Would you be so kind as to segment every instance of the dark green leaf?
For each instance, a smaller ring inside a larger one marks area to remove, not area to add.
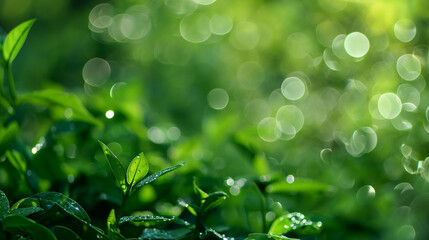
[[[42,208],[46,211],[53,207],[55,203],[56,204],[65,211],[74,216],[84,221],[89,223],[90,219],[88,215],[84,209],[75,201],[60,193],[54,192],[44,192],[32,196],[28,198],[25,198],[19,201],[12,206],[12,209],[24,208],[29,207],[38,207]]]
[[[297,240],[299,239],[284,237],[286,236],[280,236],[269,234],[257,233],[253,233],[249,235],[245,240],[271,240],[269,239],[280,240],[286,239],[293,240]]]
[[[4,129],[0,129],[0,157],[9,149],[10,145],[15,138],[18,133],[19,128],[17,123],[16,122],[12,122]]]
[[[164,230],[153,228],[147,228],[143,230],[143,232],[139,238],[142,239],[146,240],[153,239],[165,240],[176,239],[185,239],[185,237],[192,231],[186,228],[182,228],[171,230]]]
[[[33,19],[22,23],[10,31],[8,35],[6,37],[5,41],[3,45],[3,56],[5,60],[6,61],[10,63],[12,62],[22,47],[24,43],[31,28],[35,21],[35,19]]]
[[[27,165],[23,158],[21,157],[20,153],[14,150],[12,150],[6,152],[6,156],[9,161],[19,173],[24,174],[26,173],[26,169],[27,169],[26,165]]]
[[[137,182],[143,178],[148,173],[149,169],[149,167],[148,162],[143,153],[140,153],[139,155],[134,158],[130,164],[127,169],[127,181],[130,186],[133,186],[134,183]]]
[[[186,163],[184,162],[182,163],[177,165],[160,171],[148,176],[147,176],[138,182],[134,185],[131,192],[133,192],[139,188],[143,186],[152,182],[161,176],[182,166]]]
[[[283,235],[287,233],[292,231],[299,235],[312,234],[318,233],[320,231],[322,224],[321,222],[314,222],[310,220],[305,218],[305,216],[301,213],[296,212],[294,213],[290,213],[282,216],[278,218],[273,222],[269,231],[267,232],[270,234],[279,235]]]
[[[58,240],[81,240],[81,238],[74,232],[70,229],[66,227],[57,225],[53,229],[53,231]]]
[[[26,217],[34,213],[36,213],[42,211],[43,211],[43,209],[39,207],[25,207],[21,208],[14,209],[9,213],[14,214],[24,216]]]
[[[201,208],[203,212],[203,213],[208,211],[214,208],[219,205],[226,199],[228,195],[226,193],[222,192],[213,192],[215,193],[211,193],[204,199],[203,200]]]
[[[22,235],[30,235],[32,240],[55,240],[55,237],[49,229],[37,223],[33,220],[24,217],[19,215],[9,215],[2,222],[4,230],[13,234],[21,236]]]
[[[37,91],[21,95],[18,103],[27,103],[44,106],[48,108],[53,107],[59,107],[63,109],[72,109],[72,119],[84,121],[101,127],[101,123],[91,115],[83,105],[78,97],[72,94],[57,90],[47,89],[49,90]]]
[[[270,193],[282,193],[301,192],[305,193],[316,192],[326,192],[330,190],[332,188],[328,185],[323,183],[306,180],[296,180],[292,183],[284,182],[285,181],[280,182],[276,182],[271,184],[266,187],[266,191]]]
[[[140,225],[139,223],[144,226],[147,227],[156,226],[160,224],[170,223],[174,223],[179,225],[188,226],[189,224],[188,222],[172,216],[158,216],[147,215],[143,216],[127,216],[120,218],[119,222],[119,226],[120,225],[124,223],[131,223]]]
[[[0,190],[0,219],[2,219],[9,214],[10,210],[10,207],[8,199],[6,195],[3,191]]]
[[[125,169],[122,163],[106,145],[100,141],[99,142],[107,159],[113,173],[119,185],[124,192],[127,190],[126,180]]]

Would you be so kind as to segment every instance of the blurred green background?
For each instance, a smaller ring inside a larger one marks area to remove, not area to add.
[[[97,141],[102,140],[126,163],[141,151],[146,153],[152,172],[185,161],[185,167],[140,190],[131,200],[127,211],[149,211],[153,213],[189,216],[177,203],[177,198],[192,198],[192,178],[197,175],[202,189],[226,191],[231,197],[213,213],[207,224],[225,225],[225,232],[234,237],[262,231],[259,197],[250,182],[266,183],[267,207],[266,219],[268,224],[285,211],[298,211],[323,222],[323,232],[307,239],[429,239],[429,147],[429,92],[425,86],[428,75],[429,2],[425,0],[317,0],[147,0],[107,1],[33,0],[0,0],[0,25],[4,34],[26,19],[37,19],[22,50],[14,62],[13,68],[18,94],[48,89],[63,90],[77,95],[89,111],[101,124],[95,126],[78,118],[69,107],[51,109],[23,104],[13,118],[20,124],[20,141],[11,147],[26,152],[31,168],[26,175],[37,176],[34,187],[29,187],[8,161],[0,161],[0,187],[13,202],[36,191],[58,191],[68,193],[88,211],[96,223],[104,221],[110,209],[120,204],[120,195]],[[294,190],[287,186],[310,182]],[[327,184],[328,188],[317,189],[316,184]]]

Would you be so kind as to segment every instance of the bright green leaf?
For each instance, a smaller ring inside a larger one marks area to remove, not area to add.
[[[107,229],[108,235],[111,231],[111,229],[113,229],[115,227],[116,223],[116,218],[115,211],[116,210],[112,209],[109,214],[107,220]]]
[[[6,61],[10,63],[13,61],[22,47],[24,43],[31,28],[35,21],[35,19],[33,19],[22,23],[10,31],[6,37],[5,41],[3,45],[3,56]]]
[[[139,188],[143,186],[152,182],[161,176],[178,168],[184,165],[186,163],[184,162],[182,163],[166,169],[164,169],[151,175],[147,176],[138,182],[132,187],[132,191],[130,192],[133,192]]]
[[[56,204],[62,209],[68,213],[84,221],[89,223],[90,219],[88,215],[84,209],[75,201],[60,193],[54,192],[43,192],[21,200],[14,204],[11,209],[14,210],[14,209],[32,207],[38,207],[42,208],[46,211],[53,207]]]
[[[21,95],[19,99],[20,104],[24,103],[28,103],[32,104],[39,105],[49,108],[55,107],[59,107],[63,109],[71,109],[72,113],[71,119],[78,120],[90,123],[99,126],[103,126],[100,122],[92,116],[84,106],[78,97],[72,94],[57,90],[48,89],[48,90],[37,91]]]
[[[199,201],[202,201],[202,199],[207,198],[209,195],[201,189],[198,186],[196,182],[196,180],[194,177],[193,184],[195,195],[196,193],[199,199]]]
[[[125,169],[122,163],[106,145],[100,141],[99,142],[108,161],[110,167],[119,185],[124,192],[125,192],[127,188],[126,181]]]
[[[3,229],[6,231],[19,236],[25,236],[30,235],[32,240],[56,240],[55,236],[52,233],[49,229],[37,223],[33,220],[24,217],[19,215],[9,215],[2,221]]]
[[[323,183],[306,180],[296,180],[292,183],[289,183],[284,181],[280,182],[276,182],[271,184],[266,187],[267,192],[272,193],[284,193],[301,192],[305,193],[318,192],[326,192],[330,190],[331,189],[330,185],[325,184]]]
[[[195,216],[198,214],[199,210],[198,206],[197,206],[193,204],[188,203],[181,199],[178,200],[179,205],[187,209],[188,209],[189,212]]]
[[[314,222],[308,219],[301,213],[296,212],[294,213],[290,213],[282,216],[278,218],[273,222],[269,231],[267,232],[270,234],[279,235],[283,235],[289,232],[294,231],[297,235],[313,234],[318,233],[322,227],[322,223],[320,221]]]
[[[57,225],[58,226],[53,227],[53,231],[57,239],[64,240],[81,240],[81,238],[74,232],[70,229],[66,227]]]
[[[148,162],[143,153],[140,153],[139,155],[134,158],[130,164],[127,169],[127,181],[130,186],[133,186],[134,183],[137,182],[143,178],[148,173],[149,169],[149,167]]]
[[[8,199],[6,195],[3,191],[0,190],[0,219],[2,219],[9,214],[10,210],[10,207]]]
[[[16,122],[12,122],[4,129],[0,129],[0,157],[8,150],[12,142],[15,138],[18,133],[19,127],[17,123]]]

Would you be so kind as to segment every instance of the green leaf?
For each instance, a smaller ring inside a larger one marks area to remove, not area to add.
[[[132,187],[132,191],[130,192],[133,192],[139,188],[154,181],[161,176],[178,168],[184,165],[186,163],[184,162],[182,163],[166,169],[164,169],[151,175],[147,176],[138,182]]]
[[[211,193],[204,199],[203,200],[201,208],[203,213],[204,213],[216,207],[222,203],[228,196],[226,193],[220,191],[218,192]]]
[[[137,182],[143,178],[148,173],[149,169],[149,167],[148,162],[143,153],[140,153],[139,155],[134,158],[130,164],[127,169],[127,181],[130,186],[133,186],[134,183]]]
[[[199,199],[199,202],[203,200],[203,199],[208,197],[209,195],[201,189],[198,186],[196,182],[196,178],[195,179],[194,177],[193,184],[195,195],[196,193]]]
[[[0,219],[2,219],[9,214],[10,210],[10,207],[8,199],[6,195],[3,191],[0,190]]]
[[[285,181],[280,182],[276,182],[271,184],[266,187],[266,191],[270,193],[285,193],[300,192],[304,193],[319,192],[327,192],[331,190],[331,186],[323,183],[306,180],[296,180],[292,183],[284,182]]]
[[[22,23],[10,31],[6,37],[5,41],[3,45],[3,56],[5,60],[6,61],[10,63],[13,61],[22,47],[24,43],[31,28],[35,21],[35,19],[33,19]]]
[[[81,240],[81,238],[74,232],[70,229],[66,227],[58,225],[53,227],[53,231],[58,240]]]
[[[23,158],[21,156],[19,152],[14,150],[12,150],[6,152],[6,156],[9,161],[14,167],[17,171],[23,175],[26,173],[27,165]]]
[[[179,205],[188,209],[189,212],[195,216],[196,216],[199,211],[200,208],[197,206],[193,204],[188,203],[181,199],[179,199],[178,202]]]
[[[286,236],[280,236],[269,234],[257,233],[253,233],[249,235],[245,240],[272,240],[270,239],[279,240],[287,239],[292,240],[297,240],[299,239],[284,237]]]
[[[107,231],[109,235],[112,229],[113,230],[114,227],[115,229],[116,222],[116,218],[115,211],[116,210],[112,209],[109,214],[107,220]]]
[[[14,214],[19,215],[26,217],[34,213],[40,212],[44,210],[43,209],[39,207],[23,207],[25,208],[21,208],[13,209],[10,213],[10,214]]]
[[[43,192],[21,200],[16,203],[12,206],[12,210],[20,208],[33,207],[39,207],[45,210],[49,210],[51,208],[56,204],[62,209],[68,213],[84,221],[89,223],[90,219],[88,215],[84,209],[75,201],[60,193],[54,192]]]
[[[123,191],[124,192],[127,190],[126,179],[125,169],[122,163],[106,145],[100,141],[99,142],[108,161],[110,167],[117,181],[117,182]]]
[[[92,116],[84,106],[78,97],[72,94],[57,90],[48,89],[48,90],[37,91],[21,95],[19,99],[19,104],[26,103],[43,106],[49,108],[55,107],[59,107],[64,110],[68,109],[72,109],[72,114],[71,118],[75,120],[79,120],[87,122],[101,127],[102,125],[99,121]]]
[[[138,225],[142,225],[146,227],[150,227],[154,226],[163,225],[167,223],[172,223],[185,226],[189,226],[190,225],[188,222],[173,216],[159,216],[146,215],[142,216],[125,216],[119,219],[119,225],[126,223],[132,223]]]
[[[303,214],[298,212],[293,212],[295,213],[290,213],[282,216],[276,219],[271,226],[270,230],[267,232],[270,234],[279,235],[283,235],[289,232],[294,232],[299,235],[312,234],[316,234],[321,230],[322,224],[320,221],[314,222],[306,218]]]
[[[16,122],[12,122],[4,129],[0,129],[0,157],[8,150],[11,144],[17,135],[18,133],[19,127],[17,123]]]
[[[157,239],[168,240],[173,239],[171,240],[178,239],[185,239],[190,232],[191,234],[191,230],[186,228],[182,228],[170,230],[164,230],[153,228],[145,228],[139,238],[140,239],[148,240],[153,239]]]
[[[37,223],[33,220],[24,217],[19,215],[9,215],[3,220],[2,224],[4,230],[13,234],[21,236],[30,235],[32,240],[56,240],[55,236],[52,233],[49,229]]]

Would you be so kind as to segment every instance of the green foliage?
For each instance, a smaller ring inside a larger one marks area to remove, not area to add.
[[[133,159],[129,165],[127,169],[127,181],[128,185],[133,186],[136,182],[140,181],[143,177],[145,177],[149,170],[148,162],[145,157],[143,153],[141,153]]]
[[[0,219],[2,219],[9,214],[10,210],[10,207],[8,199],[4,192],[0,190]]]
[[[35,240],[56,240],[54,234],[47,228],[40,224],[39,224],[32,220],[19,215],[8,215],[2,222],[3,230],[11,233],[16,236],[29,236]],[[16,238],[17,239],[20,237]]]
[[[268,234],[277,235],[285,235],[289,232],[293,232],[297,234],[297,235],[316,234],[321,231],[322,223],[320,222],[313,222],[305,217],[302,213],[289,213],[278,218],[272,223],[271,227],[268,232]]]
[[[121,188],[124,193],[127,191],[127,187],[125,169],[122,163],[113,153],[105,144],[100,141],[99,142],[103,150],[103,152],[115,177],[117,182]]]
[[[22,23],[9,32],[3,44],[2,50],[4,59],[9,64],[11,64],[21,49],[24,43],[31,28],[35,21],[35,19],[33,19]]]
[[[53,227],[53,232],[57,239],[66,240],[81,240],[81,238],[74,232],[70,229],[66,227],[57,225],[59,226],[57,226]]]

